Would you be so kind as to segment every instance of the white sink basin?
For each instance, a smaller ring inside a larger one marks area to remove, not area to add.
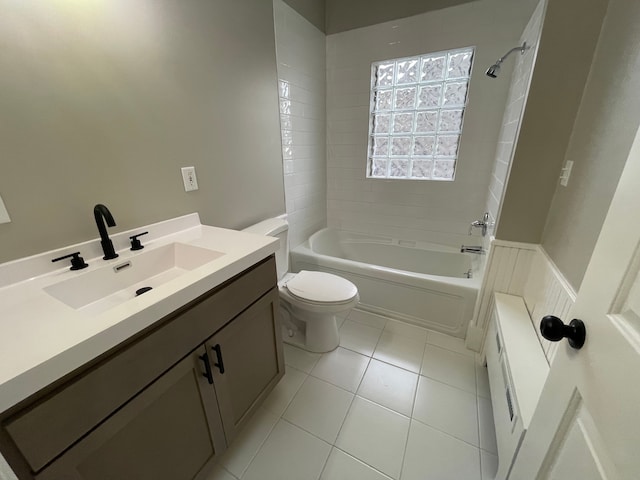
[[[155,288],[226,254],[221,252],[181,243],[172,243],[165,246],[142,252],[120,262],[115,262],[96,270],[85,273],[80,273],[77,277],[66,280],[44,288],[48,294],[77,310],[93,314],[99,314],[134,298],[138,290],[145,287]]]

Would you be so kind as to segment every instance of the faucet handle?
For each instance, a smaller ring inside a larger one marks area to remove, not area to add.
[[[472,235],[473,228],[482,228],[482,236],[485,237],[488,229],[489,228],[494,226],[493,222],[490,222],[490,216],[489,212],[485,212],[481,220],[478,220],[471,222],[468,234]]]
[[[145,235],[149,233],[150,232],[146,231],[129,237],[131,241],[131,246],[130,250],[134,251],[143,249],[144,247],[141,243],[138,237]]]
[[[481,220],[478,220],[471,222],[469,228],[468,235],[472,235],[473,229],[474,228],[484,228],[485,223]]]
[[[52,262],[57,262],[71,257],[71,265],[70,270],[78,270],[83,269],[89,266],[80,255],[80,252],[76,252],[67,255],[52,259]]]

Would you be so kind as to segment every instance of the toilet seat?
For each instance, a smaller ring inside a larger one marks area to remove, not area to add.
[[[323,272],[302,270],[283,284],[291,296],[306,303],[317,305],[339,305],[351,303],[358,294],[357,287],[351,282],[341,277],[331,274]]]

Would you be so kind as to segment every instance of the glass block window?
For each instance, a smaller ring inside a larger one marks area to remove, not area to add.
[[[372,63],[372,73],[367,174],[368,178],[442,180],[453,181],[461,134],[474,53],[474,47]]]

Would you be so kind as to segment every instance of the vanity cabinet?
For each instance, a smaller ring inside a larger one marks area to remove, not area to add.
[[[21,480],[105,480],[109,479],[164,480],[199,479],[213,459],[223,452],[243,425],[284,374],[283,354],[278,314],[275,260],[270,257],[157,322],[153,326],[0,415],[0,449]]]
[[[205,349],[203,345],[172,368],[94,430],[85,438],[36,476],[36,480],[103,480],[126,479],[148,480],[163,479],[194,479],[201,468],[226,447],[220,419],[215,407],[216,399],[214,390],[202,374]]]

